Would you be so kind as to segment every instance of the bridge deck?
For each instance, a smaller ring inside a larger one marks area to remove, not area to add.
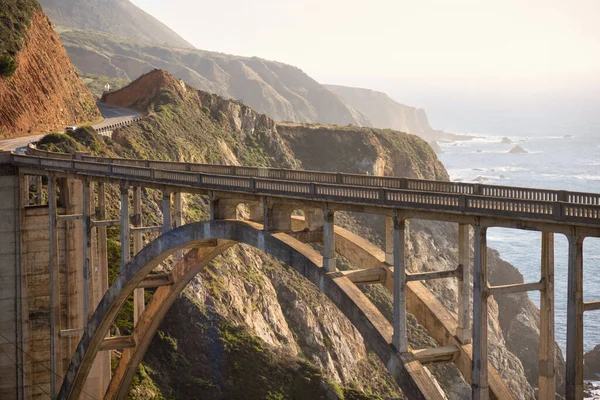
[[[85,156],[80,160],[27,156],[4,153],[0,162],[37,170],[61,172],[98,178],[117,183],[124,180],[143,183],[146,187],[161,186],[179,187],[184,192],[206,193],[210,191],[231,192],[254,196],[266,196],[327,203],[327,208],[343,210],[361,210],[350,205],[368,207],[370,212],[389,214],[391,210],[401,210],[431,212],[438,214],[489,218],[516,223],[529,221],[568,226],[592,227],[594,232],[588,232],[588,236],[600,236],[600,195],[596,194],[458,183],[401,178],[260,168],[121,159],[98,158]],[[565,230],[546,226],[542,228],[523,224],[522,228],[561,232]]]

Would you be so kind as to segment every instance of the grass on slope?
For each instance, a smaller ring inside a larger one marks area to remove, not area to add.
[[[16,55],[22,48],[25,41],[26,34],[31,22],[34,12],[41,10],[38,2],[34,0],[0,0],[0,76],[11,76],[15,71],[17,67],[16,60]]]

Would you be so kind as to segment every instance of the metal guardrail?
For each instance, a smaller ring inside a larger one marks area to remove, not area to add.
[[[128,126],[135,122],[136,122],[142,119],[141,115],[138,117],[134,117],[128,120],[113,124],[109,125],[99,128],[95,129],[97,133],[101,135],[106,136],[111,135],[112,131],[118,128]]]
[[[81,161],[74,158],[64,159],[17,155],[12,153],[10,162],[17,166],[28,166],[49,170],[72,172],[80,175],[97,176],[216,190],[291,197],[338,203],[344,203],[456,213],[512,219],[525,218],[547,222],[564,222],[600,225],[600,205],[560,201],[563,198],[590,201],[595,201],[600,195],[566,192],[557,192],[535,189],[488,186],[468,184],[408,179],[315,172],[213,165],[173,163],[141,160],[109,159],[100,159],[79,154]],[[166,168],[172,164],[185,165],[185,171]],[[501,196],[521,196],[517,197],[500,197],[478,193],[491,193]],[[314,178],[312,182],[295,180]],[[256,176],[247,176],[252,171],[257,171]],[[380,186],[389,183],[391,187]],[[355,185],[343,183],[350,181]]]

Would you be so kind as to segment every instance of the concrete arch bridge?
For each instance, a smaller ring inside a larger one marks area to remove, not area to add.
[[[555,384],[553,234],[565,234],[569,240],[569,272],[567,364],[566,386],[568,399],[583,399],[583,312],[600,309],[600,301],[584,303],[582,293],[583,245],[584,237],[600,237],[600,195],[593,194],[320,172],[100,158],[80,154],[61,155],[33,150],[30,156],[0,153],[0,190],[5,200],[0,208],[3,246],[0,273],[3,277],[0,345],[6,359],[0,359],[0,376],[12,376],[0,382],[3,398],[29,399],[47,394],[52,398],[124,398],[132,378],[162,317],[187,283],[205,264],[237,242],[253,246],[288,264],[318,287],[353,323],[410,398],[443,399],[423,364],[453,361],[471,386],[473,399],[505,399],[514,397],[488,360],[487,325],[487,299],[492,295],[536,290],[541,292],[541,343],[539,351],[539,399],[554,399]],[[495,226],[542,231],[542,279],[537,282],[491,287],[487,280],[486,229]],[[459,264],[453,270],[407,274],[406,222],[410,217],[456,223],[459,236]],[[386,245],[384,250],[334,225],[334,212],[352,211],[386,216]],[[420,281],[459,277],[458,320],[436,300]],[[203,194],[211,200],[210,221],[181,225],[181,193]],[[141,188],[162,190],[162,226],[141,227]],[[391,325],[356,286],[382,284],[394,295],[394,319]],[[409,348],[406,332],[406,314],[411,311],[441,347],[415,351]],[[107,227],[121,226],[121,272],[116,281],[108,288]],[[134,293],[134,330],[131,336],[108,337],[109,327],[130,293]],[[121,219],[106,220],[106,185],[120,187]],[[173,254],[178,261],[169,273],[151,274],[154,266]],[[336,252],[363,269],[342,272],[336,269]],[[124,350],[114,375],[110,371],[110,350]],[[236,221],[238,204],[245,204],[250,211],[250,221]],[[470,229],[474,229],[473,286],[470,274]],[[161,235],[144,247],[142,241],[143,232],[157,232]],[[143,302],[145,288],[157,288],[149,303]],[[42,370],[33,360],[48,360],[50,370]],[[293,211],[303,209],[305,220],[292,219]],[[321,255],[306,243],[323,243]],[[131,190],[133,194],[133,215],[129,215]],[[133,237],[133,259],[129,248]]]

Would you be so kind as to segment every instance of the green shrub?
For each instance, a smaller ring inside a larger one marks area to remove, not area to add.
[[[13,75],[16,70],[17,66],[16,62],[13,58],[8,55],[4,55],[0,57],[0,76],[4,76],[9,77]]]

